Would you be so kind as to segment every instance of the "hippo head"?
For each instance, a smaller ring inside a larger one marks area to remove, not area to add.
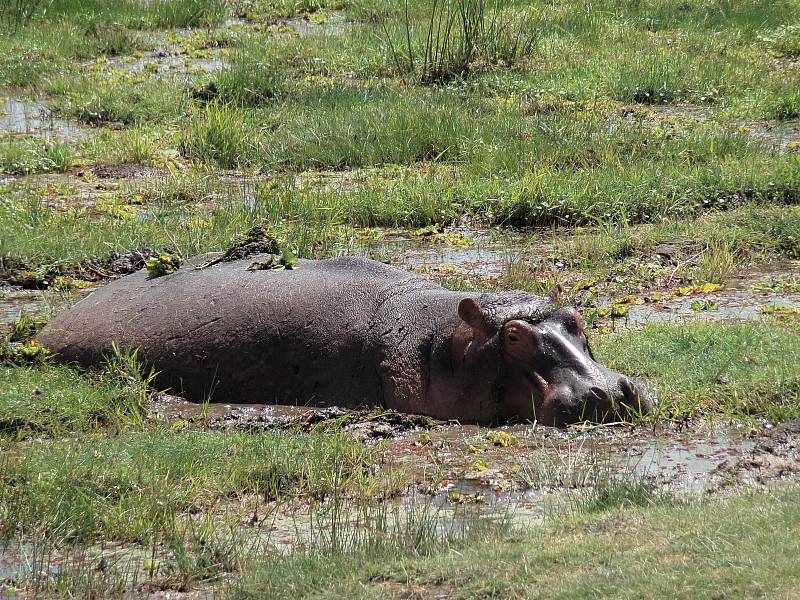
[[[481,303],[471,298],[462,299],[458,308],[461,319],[477,336],[485,340],[502,358],[501,375],[497,393],[499,402],[498,417],[502,420],[535,420],[543,424],[559,426],[582,421],[607,422],[652,410],[652,403],[648,393],[628,378],[597,363],[592,355],[580,313],[574,307],[558,308],[550,298],[533,296],[520,292],[500,294],[496,299]]]

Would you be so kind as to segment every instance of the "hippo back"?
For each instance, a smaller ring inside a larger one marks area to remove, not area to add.
[[[122,349],[137,349],[145,364],[157,366],[156,384],[195,401],[289,403],[337,404],[341,406],[372,405],[382,400],[381,381],[375,367],[377,351],[371,333],[381,297],[392,297],[392,289],[442,288],[388,265],[357,258],[341,258],[319,261],[300,261],[297,270],[247,270],[250,263],[266,257],[255,256],[245,260],[224,262],[200,269],[189,263],[174,274],[153,278],[143,270],[101,288],[58,317],[38,336],[41,343],[65,360],[86,365],[98,363],[116,342]]]

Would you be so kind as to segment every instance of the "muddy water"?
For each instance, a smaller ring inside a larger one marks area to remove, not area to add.
[[[32,544],[0,543],[0,599],[15,597],[6,588],[6,583],[14,584],[34,575],[42,579],[48,579],[58,575],[59,570],[58,566],[44,562],[37,555],[36,549]]]
[[[696,425],[691,431],[675,432],[661,427],[655,430],[609,426],[562,429],[526,424],[494,428],[438,422],[425,418],[416,418],[391,412],[355,412],[341,409],[267,405],[195,404],[174,396],[162,395],[153,399],[151,409],[153,417],[173,422],[178,420],[224,430],[309,430],[327,421],[338,420],[344,433],[370,443],[384,442],[386,463],[412,471],[422,486],[436,470],[438,484],[424,486],[424,491],[436,500],[436,506],[477,501],[490,507],[493,503],[528,502],[549,490],[589,487],[599,477],[633,477],[687,491],[704,491],[710,484],[709,475],[724,462],[753,448],[753,442],[733,427]],[[447,498],[454,492],[472,498]]]
[[[0,291],[0,336],[9,329],[11,325],[19,320],[22,314],[36,315],[46,311],[48,309],[44,295],[41,291],[33,290]]]
[[[149,52],[141,57],[127,57],[111,60],[97,67],[88,65],[92,68],[106,70],[110,69],[133,73],[146,73],[154,77],[183,76],[198,74],[219,72],[228,67],[229,63],[226,57],[221,54],[197,58],[179,54],[172,54],[166,51]]]
[[[720,484],[765,485],[800,475],[800,422],[749,429],[695,422],[682,431],[664,427],[652,429],[611,426],[558,429],[527,424],[490,429],[444,422],[397,431],[379,447],[383,456],[378,472],[400,473],[401,493],[364,505],[356,505],[352,499],[331,497],[312,504],[303,499],[265,503],[262,497],[222,500],[212,509],[221,522],[231,515],[244,515],[234,531],[238,546],[263,557],[334,546],[345,550],[351,545],[411,525],[433,528],[440,534],[453,534],[487,520],[524,527],[545,522],[550,517],[579,509],[581,500],[601,481],[616,480],[623,484],[642,482],[681,496],[724,489]],[[147,549],[107,545],[83,549],[79,555],[62,557],[56,551],[45,554],[30,547],[0,547],[0,579],[21,588],[27,577],[50,583],[74,570],[108,570],[130,585],[149,579],[148,570],[154,571],[156,582],[162,569],[167,570],[171,558],[164,548],[153,554]],[[158,418],[192,420],[229,427],[233,423],[260,423],[268,416],[277,429],[309,412],[307,408],[258,405],[193,405],[173,396],[156,399],[151,409]],[[220,535],[230,535],[228,527],[221,527]],[[331,413],[336,419],[346,411]]]
[[[71,142],[81,141],[87,137],[89,129],[65,120],[54,118],[43,104],[32,101],[27,101],[8,96],[0,96],[0,134],[29,135],[46,139],[57,139],[62,141]]]
[[[499,228],[490,229],[474,227],[466,218],[455,226],[442,228],[440,232],[431,234],[402,230],[389,230],[375,239],[367,238],[360,240],[362,255],[419,273],[435,280],[454,275],[469,276],[479,287],[482,280],[489,286],[506,275],[512,268],[521,266],[535,268],[537,258],[553,253],[552,233],[547,232],[528,235]]]
[[[422,237],[416,237],[407,233],[392,233],[380,240],[364,242],[365,255],[378,260],[388,260],[391,264],[421,273],[440,274],[459,274],[485,278],[496,278],[502,276],[507,270],[510,263],[519,259],[522,254],[520,240],[511,235],[484,230],[457,229],[446,229],[445,233],[454,232],[461,236],[465,243],[464,247],[457,247]]]
[[[748,479],[738,474],[774,446],[761,443],[766,427],[756,430],[725,424],[712,425],[696,422],[680,431],[663,424],[654,429],[608,426],[559,429],[529,424],[490,428],[450,423],[417,421],[408,426],[390,419],[375,428],[376,419],[355,420],[342,427],[344,434],[375,445],[381,455],[380,469],[390,481],[392,473],[400,473],[400,494],[389,495],[370,509],[372,516],[394,524],[416,519],[430,522],[441,533],[456,531],[478,517],[527,526],[575,509],[597,484],[614,480],[621,485],[640,484],[680,496],[717,491],[725,479]],[[321,505],[254,507],[256,528],[242,531],[245,537],[282,554],[313,546],[335,526],[341,529],[366,530],[363,511],[328,500]],[[328,419],[341,419],[348,411],[264,405],[193,405],[173,396],[156,400],[152,410],[162,419],[187,421],[187,425],[225,429],[298,430],[298,425],[311,423],[313,428]],[[796,460],[795,453],[782,459]],[[308,419],[313,412],[319,419]],[[772,474],[771,482],[781,477]]]
[[[654,323],[665,324],[677,324],[698,321],[712,321],[737,322],[758,320],[764,317],[762,309],[772,307],[794,308],[800,306],[800,292],[793,289],[782,291],[778,289],[763,292],[777,281],[792,279],[800,281],[800,263],[794,261],[774,265],[766,272],[756,272],[744,273],[729,280],[723,289],[710,294],[674,298],[666,301],[630,306],[627,315],[621,321],[624,327],[635,328]]]

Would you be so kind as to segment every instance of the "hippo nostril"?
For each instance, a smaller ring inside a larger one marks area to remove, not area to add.
[[[603,402],[610,402],[610,396],[606,391],[601,388],[597,387],[591,387],[589,391],[594,396],[599,400]]]
[[[625,404],[631,407],[633,407],[637,405],[639,401],[639,395],[638,391],[632,382],[628,378],[624,377],[620,381],[620,386]]]

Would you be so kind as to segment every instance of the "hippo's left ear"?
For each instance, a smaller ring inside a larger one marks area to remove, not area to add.
[[[548,291],[547,296],[554,304],[558,304],[563,300],[565,291],[563,287],[560,283],[557,283]]]
[[[458,310],[459,317],[472,328],[483,332],[489,334],[490,328],[486,320],[483,310],[477,302],[471,298],[465,298],[459,303]]]

